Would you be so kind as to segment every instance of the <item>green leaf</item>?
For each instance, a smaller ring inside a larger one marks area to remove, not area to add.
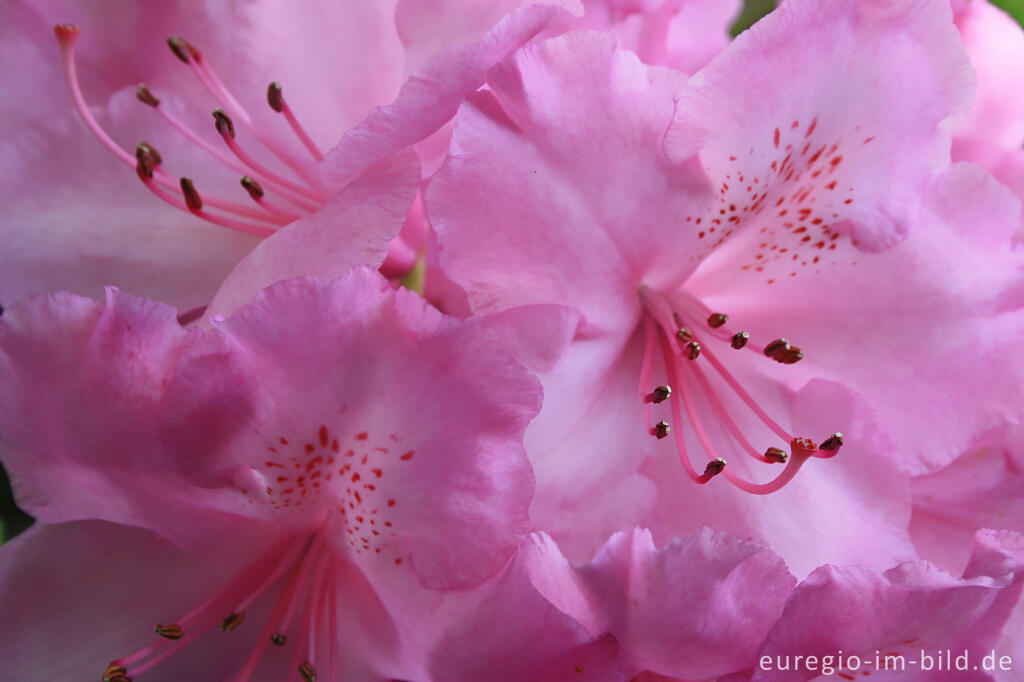
[[[1024,0],[991,0],[992,4],[1001,8],[1009,14],[1024,28]]]
[[[775,9],[776,4],[775,0],[746,0],[745,5],[738,18],[731,28],[730,32],[734,37],[751,26],[757,21],[765,15]]]

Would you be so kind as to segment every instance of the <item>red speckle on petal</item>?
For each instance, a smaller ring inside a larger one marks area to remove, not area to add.
[[[777,149],[780,145],[781,137],[781,133],[779,128],[775,128],[774,135],[774,145]]]
[[[366,441],[368,438],[368,433],[364,431],[363,432],[357,433],[354,438],[359,441]]]
[[[415,453],[415,451],[410,450],[399,457],[400,460],[406,461],[411,460]]]
[[[326,425],[321,425],[318,431],[320,446],[323,447],[327,447],[328,441],[328,430]]]

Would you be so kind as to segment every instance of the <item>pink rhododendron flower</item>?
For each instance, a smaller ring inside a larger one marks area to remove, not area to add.
[[[359,270],[327,286],[300,279],[273,286],[210,331],[181,330],[172,308],[110,291],[105,304],[63,293],[11,306],[0,322],[0,376],[7,389],[0,400],[3,458],[23,506],[45,524],[0,553],[5,617],[19,635],[0,644],[7,675],[61,679],[106,671],[103,679],[119,682],[157,669],[156,679],[183,679],[181,670],[199,670],[200,679],[283,679],[282,669],[298,670],[308,682],[315,667],[325,679],[417,678],[417,653],[431,644],[424,588],[462,588],[478,584],[500,570],[530,526],[526,513],[534,481],[521,441],[525,425],[540,407],[540,384],[506,352],[500,326],[446,319],[409,291],[393,292],[377,273]],[[245,620],[248,634],[209,647],[215,628],[232,631]],[[71,610],[75,635],[67,640],[56,626]],[[67,580],[62,552],[76,563],[77,580]],[[80,602],[73,594],[92,590],[105,599]],[[39,658],[41,642],[62,655]],[[57,584],[59,599],[46,596]]]
[[[910,503],[900,470],[924,471],[951,461],[968,441],[1022,401],[1017,375],[978,357],[977,348],[998,352],[1020,330],[1020,319],[1001,314],[1020,303],[1020,257],[1006,247],[1021,207],[1007,191],[978,169],[949,165],[946,119],[968,107],[971,72],[945,2],[859,3],[837,0],[825,3],[791,1],[737,39],[689,82],[676,72],[646,67],[603,35],[582,33],[529,44],[488,74],[488,90],[473,95],[460,110],[448,160],[427,191],[427,210],[440,236],[443,266],[479,314],[539,302],[573,305],[585,319],[560,367],[545,377],[545,409],[527,432],[527,446],[539,478],[533,516],[578,561],[623,524],[649,523],[659,539],[687,533],[696,523],[764,539],[802,575],[821,563],[867,561],[880,570],[913,555],[905,532]],[[794,474],[812,456],[829,456],[858,447],[856,463],[817,462]],[[788,491],[756,502],[745,493],[774,492],[789,482]],[[800,528],[779,522],[799,508]],[[973,403],[942,399],[956,391]]]

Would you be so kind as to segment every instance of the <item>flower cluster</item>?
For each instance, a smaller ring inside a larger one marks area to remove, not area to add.
[[[3,0],[0,157],[5,245],[0,263],[0,459],[35,526],[0,548],[1,657],[5,680],[363,682],[806,680],[823,672],[813,658],[844,680],[894,673],[861,662],[963,655],[973,669],[912,669],[899,679],[1024,681],[1024,147],[1024,31],[985,0],[789,0],[733,40],[738,0],[377,0],[208,3],[43,3]]]

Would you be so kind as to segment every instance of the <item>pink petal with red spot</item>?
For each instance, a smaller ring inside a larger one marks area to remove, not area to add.
[[[478,582],[500,567],[529,527],[525,512],[533,492],[533,475],[521,443],[523,429],[539,408],[540,386],[487,331],[442,316],[409,291],[392,292],[383,278],[367,270],[358,270],[327,287],[302,279],[270,287],[247,307],[194,340],[185,351],[162,407],[161,425],[171,456],[182,475],[199,485],[233,490],[235,498],[224,507],[238,514],[297,527],[318,527],[330,513],[343,516],[341,541],[359,564],[408,563],[427,585],[447,587]]]
[[[891,246],[913,229],[918,213],[918,192],[948,164],[949,136],[942,121],[969,108],[973,82],[967,57],[952,26],[948,3],[910,1],[790,0],[735,40],[692,80],[693,88],[681,93],[676,124],[666,139],[666,151],[675,158],[688,158],[694,128],[707,136],[700,158],[714,181],[720,201],[720,232],[750,242],[751,252],[761,240],[793,248],[827,239],[836,233],[847,235],[860,249],[875,251]],[[771,239],[762,239],[761,228],[767,228]]]

